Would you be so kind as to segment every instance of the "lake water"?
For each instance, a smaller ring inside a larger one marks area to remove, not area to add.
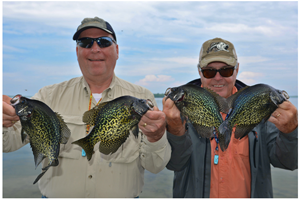
[[[9,153],[3,153],[3,198],[40,198],[41,196],[37,185],[32,184],[34,180],[40,172],[40,169],[34,170],[34,161],[32,152],[30,146],[26,144],[26,146],[17,151]],[[139,196],[142,198],[168,198],[172,197],[173,172],[166,169],[157,174],[153,174],[145,170],[145,183],[142,194]],[[298,170],[291,171],[275,168],[272,167],[272,177],[274,197],[277,198],[298,198]],[[156,98],[159,110],[162,110],[162,98]],[[298,109],[298,98],[291,98],[290,100]]]

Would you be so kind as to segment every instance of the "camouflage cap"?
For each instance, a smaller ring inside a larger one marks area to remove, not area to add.
[[[206,67],[209,63],[219,61],[219,62],[223,62],[231,66],[235,66],[237,63],[237,57],[236,52],[234,46],[231,42],[224,40],[220,38],[214,38],[203,43],[202,47],[200,51],[198,67],[201,68]]]
[[[77,40],[81,32],[87,29],[92,28],[98,28],[103,30],[107,32],[112,35],[116,42],[116,36],[114,31],[110,24],[102,19],[97,17],[93,17],[95,18],[84,18],[81,23],[78,27],[76,32],[73,37],[73,40]]]

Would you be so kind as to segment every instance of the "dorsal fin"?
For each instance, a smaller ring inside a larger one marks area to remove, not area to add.
[[[66,144],[69,139],[69,138],[71,134],[71,133],[68,127],[61,116],[56,112],[57,113],[55,113],[60,123],[61,134],[61,138],[60,143],[62,144]]]
[[[208,88],[203,88],[206,90],[212,95],[219,108],[219,111],[227,114],[229,110],[229,108],[228,104],[226,100],[226,98],[221,97],[221,96],[212,90]]]
[[[94,126],[95,126],[95,122],[98,114],[99,112],[108,102],[103,102],[105,103],[101,103],[90,110],[85,112],[83,116],[83,122],[89,125]]]
[[[246,86],[244,87],[237,92],[226,99],[226,100],[228,104],[229,108],[232,108],[233,104],[235,100],[239,95],[239,94],[245,90],[246,89],[250,87],[248,86]]]

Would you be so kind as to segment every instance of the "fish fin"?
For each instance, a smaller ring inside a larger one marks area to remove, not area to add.
[[[85,151],[88,161],[90,161],[90,159],[91,159],[94,152],[94,146],[88,142],[87,137],[83,138],[82,138],[76,141],[72,142],[72,144],[76,144],[80,146]]]
[[[66,144],[69,138],[71,133],[68,127],[61,116],[57,113],[55,113],[58,119],[59,119],[61,132],[61,138],[60,143],[62,144]]]
[[[134,135],[136,139],[138,136],[139,130],[138,125],[136,125],[132,128],[132,132]]]
[[[220,142],[220,146],[222,151],[225,151],[227,149],[231,139],[232,129],[232,128],[227,120],[225,120],[219,127],[218,133],[224,135],[224,142]]]
[[[268,120],[271,116],[273,112],[271,112],[271,113],[267,115],[263,118],[265,124],[266,120],[267,122]]]
[[[115,153],[124,142],[125,142],[129,135],[129,131],[128,130],[128,135],[126,136],[121,137],[117,140],[116,140],[113,142],[100,142],[99,149],[100,152],[106,155],[110,154],[111,153]]]
[[[199,135],[200,136],[204,138],[211,138],[213,135],[213,127],[209,127],[198,125],[194,123],[192,123],[193,126],[196,130]]]
[[[35,146],[30,142],[30,145],[32,149],[34,157],[35,165],[35,170],[38,166],[46,156],[45,156],[37,150]]]
[[[203,88],[206,90],[212,95],[219,108],[219,111],[227,114],[229,110],[229,108],[226,98],[222,97],[218,94],[212,90],[208,88]]]
[[[58,166],[59,162],[57,158],[55,159],[50,163],[49,167],[52,166]]]
[[[237,139],[241,139],[249,133],[257,124],[252,124],[254,125],[246,125],[248,126],[241,125],[236,127],[235,134],[235,138]]]
[[[95,126],[95,122],[99,112],[108,102],[104,102],[106,103],[101,103],[90,110],[85,112],[83,116],[83,120],[82,121],[87,124],[93,126]]]
[[[51,166],[58,166],[59,163],[58,159],[54,159],[54,161],[53,161],[47,166],[43,168],[42,169],[42,173],[39,174],[33,183],[34,184],[39,181],[39,180],[45,173],[49,168]]]
[[[226,100],[228,104],[229,108],[233,107],[233,104],[235,100],[240,94],[242,91],[250,87],[248,86],[246,86],[244,87],[239,90],[237,91],[239,92],[237,92],[226,99]]]
[[[180,116],[182,124],[185,122],[183,121],[187,119],[186,118],[180,111]]]
[[[44,175],[47,170],[44,171],[38,175],[34,182],[32,183],[34,184],[39,181],[40,178]]]
[[[22,142],[23,144],[26,138],[27,138],[27,134],[24,129],[23,126],[21,130],[21,136]]]

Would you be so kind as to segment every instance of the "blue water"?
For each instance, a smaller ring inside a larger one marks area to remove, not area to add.
[[[40,172],[40,168],[34,169],[34,164],[33,155],[30,146],[26,144],[26,146],[17,151],[9,153],[3,153],[3,198],[40,198],[41,196],[37,185],[32,184],[35,179]],[[172,192],[173,172],[166,169],[157,174],[153,174],[145,170],[145,183],[142,194],[139,196],[142,198],[168,198],[172,197]],[[283,169],[272,168],[272,177],[274,197],[281,198],[298,198],[298,170],[292,171],[283,170]],[[156,101],[160,110],[162,110],[162,98],[156,98]],[[298,98],[291,98],[290,100],[298,109]]]

